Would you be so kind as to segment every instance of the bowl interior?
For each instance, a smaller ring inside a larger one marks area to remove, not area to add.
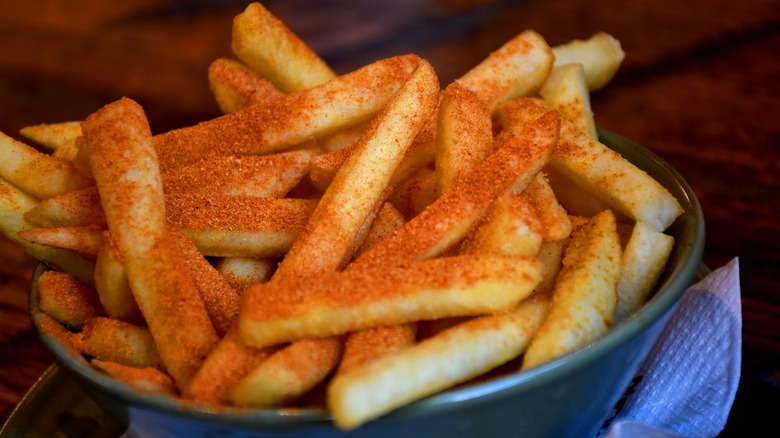
[[[515,373],[476,384],[455,388],[405,406],[374,422],[396,424],[411,420],[457,412],[480,410],[492,403],[507,403],[534,392],[555,388],[568,394],[578,376],[583,377],[606,356],[626,355],[624,346],[634,344],[639,346],[630,354],[637,357],[623,360],[625,376],[615,383],[619,387],[611,388],[605,403],[612,403],[596,415],[602,420],[620,396],[628,380],[633,375],[685,290],[692,282],[700,265],[704,244],[704,219],[697,199],[685,180],[665,161],[647,149],[612,132],[599,130],[601,141],[650,174],[670,191],[684,208],[684,212],[667,231],[676,241],[666,269],[654,293],[642,309],[587,348],[527,371]],[[328,414],[320,409],[226,409],[218,411],[165,397],[144,395],[102,374],[78,358],[40,325],[42,317],[36,293],[37,280],[46,267],[40,264],[35,272],[31,286],[30,309],[32,319],[41,340],[61,364],[80,379],[88,392],[121,416],[128,407],[177,417],[185,420],[200,421],[231,427],[259,427],[282,430],[304,426],[332,428]]]

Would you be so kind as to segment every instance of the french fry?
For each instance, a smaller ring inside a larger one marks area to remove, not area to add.
[[[51,151],[55,151],[61,147],[74,141],[81,133],[80,121],[69,121],[65,122],[41,124],[26,126],[20,129],[19,133],[27,139]]]
[[[217,261],[216,266],[217,271],[231,284],[234,289],[242,291],[247,287],[257,283],[263,283],[269,280],[278,262],[277,258],[269,257],[262,258],[242,257],[222,257]]]
[[[573,207],[578,215],[590,216],[599,212],[598,207],[611,208],[617,214],[636,221],[641,220],[649,223],[659,231],[665,230],[683,212],[678,202],[659,182],[614,151],[580,131],[568,120],[562,119],[559,142],[545,171],[562,205],[571,211]],[[499,119],[504,126],[516,126],[520,117],[525,113],[542,114],[546,106],[537,99],[516,99],[501,104],[497,111]],[[570,184],[560,181],[562,177],[568,178]],[[591,196],[581,196],[582,191]]]
[[[418,65],[420,58],[415,55],[403,55],[380,60],[318,86],[282,96],[195,125],[166,132],[155,136],[154,141],[160,162],[160,167],[164,170],[189,164],[200,159],[224,155],[263,154],[280,151],[310,140],[320,138],[369,119],[377,113],[401,87]]]
[[[75,251],[89,260],[95,261],[98,253],[103,244],[102,232],[104,228],[98,225],[91,225],[84,227],[66,227],[44,228],[35,228],[20,230],[16,235],[25,240],[34,243],[47,246]]]
[[[175,193],[216,193],[239,196],[276,197],[283,197],[308,174],[312,155],[309,151],[298,150],[258,156],[227,156],[198,161],[190,165],[172,169],[162,174],[163,189],[166,194]],[[205,179],[203,175],[210,175]]]
[[[541,35],[534,31],[527,30],[514,37],[457,80],[461,84],[478,95],[485,102],[492,113],[500,102],[534,94],[546,79],[552,69],[554,58],[552,50],[547,44]]]
[[[303,338],[339,335],[351,331],[373,327],[401,324],[421,320],[488,313],[510,309],[534,290],[541,276],[541,266],[535,258],[509,257],[481,257],[465,255],[432,259],[404,268],[390,266],[381,270],[354,270],[319,274],[315,277],[303,275],[290,277],[251,287],[244,292],[242,307],[239,317],[239,327],[242,339],[249,345],[261,347]]]
[[[373,361],[352,371],[335,377],[327,388],[327,405],[337,426],[344,430],[352,430],[367,421],[403,405],[448,388],[482,374],[520,355],[545,314],[546,304],[543,300],[530,299],[525,301],[515,310],[474,319],[467,321],[409,348]]]
[[[238,325],[234,323],[215,348],[208,356],[183,391],[185,395],[201,403],[218,406],[230,403],[230,392],[245,376],[278,350],[278,345],[262,349],[251,348],[242,342],[239,335]]]
[[[125,268],[122,262],[115,240],[107,233],[103,233],[102,244],[96,256],[95,271],[95,288],[103,308],[109,317],[141,326],[144,321],[129,285]]]
[[[335,74],[327,64],[303,41],[260,3],[254,2],[248,5],[244,11],[235,17],[232,30],[231,47],[234,54],[248,66],[265,77],[283,92],[294,92],[320,85],[334,78]]]
[[[612,36],[604,32],[599,32],[584,40],[575,39],[564,44],[552,47],[555,58],[555,66],[573,63],[579,63],[583,65],[587,86],[590,91],[595,91],[604,87],[613,78],[620,66],[625,56],[619,41]]]
[[[611,208],[606,202],[596,197],[579,186],[578,183],[568,177],[557,170],[552,166],[548,165],[544,170],[546,176],[549,184],[554,193],[555,197],[563,208],[572,215],[586,217],[591,217],[602,211]],[[622,220],[628,220],[622,213],[616,212],[617,216]]]
[[[239,61],[227,58],[219,58],[211,63],[208,70],[209,86],[221,111],[226,114],[236,112],[249,106],[262,103],[268,98],[277,97],[282,94],[273,84]]]
[[[109,361],[140,368],[150,367],[161,368],[162,364],[155,342],[147,328],[128,323],[117,319],[96,316],[87,320],[84,324],[81,331],[77,334],[79,340],[78,344],[85,355],[104,361]]]
[[[521,369],[526,370],[580,349],[601,336],[611,327],[617,304],[617,286],[620,274],[622,253],[614,215],[610,210],[605,210],[574,230],[565,251],[562,268],[555,283],[548,315],[532,338],[524,355]]]
[[[180,227],[189,238],[193,240],[199,251],[205,256],[274,257],[286,254],[303,229],[318,204],[316,200],[285,198],[280,199],[272,198],[203,195],[193,194],[177,195],[173,194],[166,197],[168,204],[172,207],[167,209],[167,220],[173,225]]]
[[[593,139],[598,141],[598,134],[590,102],[590,96],[582,64],[572,63],[554,67],[550,75],[540,89],[539,93],[549,107],[556,109],[561,113],[563,118],[573,123],[576,128],[585,133]]]
[[[356,125],[345,128],[327,137],[323,138],[320,142],[325,152],[333,152],[350,146],[356,143],[367,127],[369,122],[364,122]]]
[[[100,203],[100,197],[96,187],[92,186],[50,197],[30,207],[24,213],[24,219],[30,223],[44,228],[65,227],[85,227],[93,225],[106,226],[105,213]]]
[[[365,238],[353,257],[358,257],[364,252],[373,247],[390,234],[402,226],[405,221],[403,216],[400,211],[389,202],[384,202],[370,226]]]
[[[27,253],[48,266],[71,274],[81,281],[88,285],[94,285],[94,263],[73,251],[36,244],[19,237],[18,232],[35,227],[24,219],[25,212],[36,206],[38,201],[34,198],[0,178],[0,231],[12,241],[20,245]]]
[[[178,387],[183,388],[215,345],[218,339],[193,280],[186,273],[169,240],[165,238],[166,212],[159,166],[150,131],[143,111],[138,104],[126,97],[104,107],[87,117],[82,125],[90,163],[106,216],[109,231],[116,239],[133,295],[148,325],[165,367]],[[123,151],[122,156],[116,154],[117,149]]]
[[[239,294],[230,284],[199,251],[193,242],[180,230],[169,226],[168,232],[176,251],[181,255],[183,263],[196,284],[204,303],[207,312],[218,335],[222,336],[227,332],[230,326],[237,317],[239,304]]]
[[[558,199],[549,182],[546,172],[542,171],[535,178],[522,193],[528,200],[534,208],[541,223],[541,233],[544,239],[549,240],[560,240],[569,237],[572,227],[570,219],[567,210],[559,203]]]
[[[557,140],[560,118],[557,112],[551,111],[515,131],[506,129],[496,141],[500,143],[488,158],[477,165],[426,209],[353,263],[351,267],[384,266],[392,267],[408,264],[440,254],[459,242],[495,198],[511,190],[522,190],[549,160]]]
[[[583,189],[608,205],[614,210],[636,221],[646,222],[658,231],[664,231],[683,212],[680,204],[668,190],[652,177],[609,148],[576,129],[571,122],[564,120],[561,126],[561,137],[549,165],[560,173],[572,180]]]
[[[536,293],[543,294],[551,290],[560,271],[566,239],[558,240],[544,240],[537,254],[537,258],[542,265],[542,274],[541,279],[534,292]]]
[[[416,338],[416,324],[409,324],[376,327],[349,333],[344,344],[344,351],[336,375],[342,375],[358,368],[374,360],[403,350],[415,344]]]
[[[495,200],[488,208],[484,216],[465,237],[459,248],[459,252],[465,254],[490,254],[512,256],[537,256],[543,242],[542,226],[535,209],[526,197],[509,193],[502,196]]]
[[[477,163],[483,160],[492,152],[493,144],[492,122],[490,111],[486,105],[478,97],[459,82],[454,82],[447,86],[442,95],[438,113],[435,157],[436,169],[436,192],[440,194],[450,188],[455,180],[463,174],[467,172]]]
[[[304,339],[290,344],[263,361],[231,389],[229,397],[234,404],[241,406],[263,407],[278,406],[292,401],[309,391],[317,384],[323,380],[338,363],[343,347],[341,339],[334,337],[317,339]]]
[[[405,152],[425,123],[437,104],[439,92],[439,83],[433,68],[427,61],[421,60],[418,67],[404,86],[372,122],[338,172],[321,199],[303,231],[298,237],[280,264],[275,276],[284,276],[290,271],[300,275],[302,268],[308,272],[340,269],[352,256],[357,248],[356,241],[365,230],[361,230],[366,220],[385,201],[381,197],[385,192],[395,171]]]
[[[662,273],[674,245],[674,237],[658,231],[644,222],[636,222],[624,249],[622,269],[618,286],[618,303],[615,318],[615,323],[620,323],[627,318],[643,304]]]
[[[39,199],[43,199],[70,191],[89,186],[93,183],[77,171],[73,165],[55,158],[0,132],[0,155],[4,157],[0,164],[0,176],[25,192]]]
[[[433,162],[435,153],[435,123],[431,129],[429,122],[418,135],[407,150],[403,159],[396,170],[391,181],[393,185],[403,182],[421,168]],[[310,179],[314,185],[324,192],[335,176],[341,166],[357,145],[353,144],[338,150],[313,157],[311,161]]]
[[[51,270],[42,273],[37,283],[38,304],[41,311],[49,315],[60,323],[70,328],[80,329],[87,320],[102,314],[102,308],[95,291],[68,273]]]
[[[133,367],[114,362],[93,359],[89,362],[93,367],[117,380],[128,385],[137,391],[146,394],[160,395],[172,397],[178,397],[178,392],[171,378],[159,369],[151,367],[141,368]]]

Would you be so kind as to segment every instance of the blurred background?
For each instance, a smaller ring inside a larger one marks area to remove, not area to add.
[[[264,1],[264,5],[287,24],[340,74],[386,56],[414,52],[430,60],[445,85],[465,72],[520,31],[535,28],[552,46],[604,31],[620,39],[627,58],[611,84],[591,96],[597,124],[646,146],[671,163],[689,181],[702,205],[708,226],[704,263],[714,269],[738,256],[740,262],[743,302],[743,376],[730,421],[723,436],[738,436],[746,424],[774,426],[772,415],[780,411],[780,225],[780,127],[777,106],[780,95],[780,6],[777,0],[697,0],[682,2],[667,0],[566,0],[530,1],[448,0],[332,1]],[[205,73],[210,63],[220,56],[230,56],[231,19],[246,7],[247,1],[221,0],[101,0],[24,2],[0,0],[0,131],[18,138],[18,129],[32,124],[80,120],[105,104],[125,95],[142,104],[155,134],[220,115],[209,89]],[[0,245],[4,265],[0,271],[0,361],[14,361],[0,373],[0,421],[5,419],[19,399],[52,361],[37,343],[26,316],[26,290],[35,262],[2,237]]]

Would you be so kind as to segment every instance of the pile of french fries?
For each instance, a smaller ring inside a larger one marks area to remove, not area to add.
[[[663,270],[675,240],[664,232],[683,211],[676,200],[662,185],[598,141],[588,93],[608,84],[624,58],[619,42],[605,32],[552,48],[532,29],[520,33],[452,83],[440,84],[432,64],[414,54],[385,58],[340,76],[260,3],[252,3],[233,20],[232,47],[235,58],[216,59],[208,70],[208,83],[224,115],[189,127],[153,135],[142,107],[128,97],[109,103],[81,121],[28,126],[19,131],[27,143],[0,133],[0,225],[2,232],[52,269],[42,273],[36,289],[47,327],[89,364],[140,391],[193,400],[207,406],[274,407],[303,406],[323,389],[325,406],[339,429],[353,429],[400,406],[479,377],[516,359],[519,372],[583,348],[640,308]]]

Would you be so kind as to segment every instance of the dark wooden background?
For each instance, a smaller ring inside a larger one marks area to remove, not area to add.
[[[621,69],[609,87],[593,94],[592,102],[598,124],[647,146],[675,166],[693,187],[703,207],[708,229],[704,263],[715,269],[735,257],[740,260],[744,327],[743,373],[737,398],[724,436],[739,436],[748,424],[775,429],[780,397],[780,282],[776,272],[780,264],[780,131],[777,106],[780,96],[780,3],[776,0],[574,0],[518,1],[461,0],[333,1],[270,1],[263,3],[315,49],[340,74],[377,59],[414,51],[432,62],[444,84],[457,77],[517,33],[529,28],[539,31],[552,46],[604,30],[620,40],[627,55]],[[230,55],[231,19],[247,5],[246,1],[214,0],[101,0],[23,2],[0,0],[0,131],[15,137],[24,125],[80,119],[123,95],[142,103],[155,133],[218,116],[218,109],[207,87],[206,68],[217,57]],[[27,316],[27,286],[36,262],[0,235],[0,422],[5,420],[21,397],[53,360],[36,339]]]

